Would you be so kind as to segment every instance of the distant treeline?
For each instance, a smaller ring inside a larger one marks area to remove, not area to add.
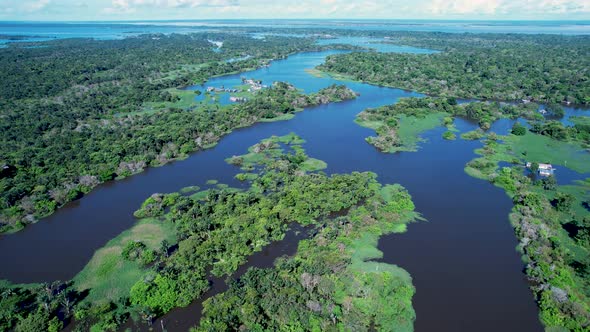
[[[427,55],[381,53],[371,52],[344,54],[330,56],[323,65],[319,67],[323,71],[347,75],[355,79],[371,83],[413,90],[433,95],[442,96],[512,101],[519,100],[529,100],[543,102],[590,104],[590,37],[585,36],[523,35],[490,35],[426,33],[391,33],[385,43],[402,44],[441,50],[444,52]]]

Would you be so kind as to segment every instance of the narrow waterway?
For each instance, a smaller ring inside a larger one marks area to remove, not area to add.
[[[517,242],[507,218],[513,204],[502,190],[482,181],[470,177],[463,172],[464,165],[475,156],[473,152],[481,143],[461,140],[447,141],[441,138],[443,128],[433,130],[424,135],[428,140],[417,153],[382,154],[365,142],[364,138],[374,134],[371,130],[356,125],[353,121],[357,113],[366,108],[392,103],[401,97],[420,96],[416,93],[352,82],[343,82],[361,95],[355,100],[309,108],[289,121],[260,124],[237,130],[223,138],[215,148],[193,154],[187,159],[149,170],[133,177],[101,186],[82,199],[69,205],[50,217],[18,233],[0,237],[0,277],[16,282],[37,282],[72,278],[88,262],[94,251],[134,223],[133,212],[145,198],[155,192],[173,192],[190,185],[202,185],[210,178],[234,186],[243,186],[232,178],[240,170],[225,163],[224,158],[244,153],[248,147],[267,137],[295,132],[307,141],[304,147],[309,155],[328,162],[327,173],[345,173],[355,171],[372,171],[378,174],[381,183],[401,183],[412,195],[418,210],[428,221],[411,224],[406,234],[385,236],[378,245],[384,253],[383,261],[401,266],[412,274],[417,291],[413,304],[417,314],[416,331],[494,331],[499,329],[509,331],[541,331],[537,309],[522,272],[523,265],[515,248]],[[204,85],[192,88],[204,89],[208,86],[233,86],[241,84],[240,76],[263,80],[264,85],[280,80],[289,82],[309,93],[334,83],[342,83],[330,78],[315,78],[304,71],[321,63],[326,56],[337,52],[319,52],[294,55],[285,60],[273,62],[272,66],[247,73],[216,78]],[[195,325],[199,303],[189,309],[179,310],[166,318],[178,328]],[[455,125],[462,131],[473,130],[477,125],[458,118]],[[269,255],[263,266],[269,266],[276,255]]]

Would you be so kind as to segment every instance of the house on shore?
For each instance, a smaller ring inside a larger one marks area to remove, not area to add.
[[[230,102],[246,102],[247,100],[248,99],[244,97],[240,97],[230,96]]]
[[[539,175],[544,176],[550,176],[554,174],[555,169],[551,164],[539,163],[538,165],[538,169],[537,171]],[[526,165],[527,168],[532,170],[532,164],[531,162],[527,162]]]

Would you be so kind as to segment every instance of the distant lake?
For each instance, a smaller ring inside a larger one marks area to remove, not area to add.
[[[235,28],[255,28],[332,29],[345,29],[363,31],[385,30],[390,31],[416,31],[462,33],[466,32],[475,33],[509,33],[542,34],[590,35],[590,21],[453,21],[419,20],[184,20],[182,21],[158,21],[76,22],[0,22],[0,35],[22,36],[34,36],[33,41],[49,40],[59,38],[78,38],[117,39],[149,33],[188,33],[202,31],[216,31],[226,27]],[[0,45],[9,42],[20,42],[4,39],[0,36]]]

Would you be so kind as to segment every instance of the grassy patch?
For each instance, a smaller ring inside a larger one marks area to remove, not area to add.
[[[464,170],[471,176],[490,181],[495,185],[504,189],[513,200],[515,205],[509,218],[520,241],[518,249],[523,255],[523,259],[527,264],[526,274],[537,282],[530,286],[539,302],[541,320],[548,330],[579,330],[583,326],[588,326],[587,314],[590,310],[588,291],[590,285],[587,281],[587,266],[590,265],[588,243],[583,233],[589,220],[587,208],[583,205],[588,201],[590,190],[590,180],[577,181],[573,184],[564,186],[546,179],[534,181],[523,175],[523,167],[504,167],[498,170],[498,162],[505,161],[521,165],[525,161],[557,164],[569,167],[580,172],[588,172],[590,165],[590,155],[576,142],[565,142],[528,132],[522,136],[513,135],[501,136],[490,134],[484,142],[484,147],[475,151],[481,156],[469,162]],[[558,298],[555,294],[567,294],[567,297]],[[576,308],[577,312],[570,312],[571,306]]]
[[[102,248],[96,251],[92,258],[82,271],[75,276],[74,281],[76,289],[80,291],[90,289],[89,296],[84,300],[94,304],[115,301],[128,295],[131,288],[147,271],[137,262],[125,260],[121,255],[123,249],[129,241],[142,241],[148,249],[157,250],[164,239],[171,243],[175,241],[175,233],[173,224],[153,219],[143,219],[131,228],[110,241]]]
[[[294,118],[295,115],[293,114],[282,114],[284,115],[277,116],[273,118],[263,118],[259,119],[259,122],[274,122],[290,120],[290,119]]]
[[[141,111],[130,113],[126,113],[123,115],[136,114],[149,114],[157,112],[166,109],[173,108],[186,109],[193,108],[199,105],[200,102],[195,101],[195,97],[197,96],[193,90],[181,90],[174,88],[164,90],[175,96],[179,98],[179,100],[172,102],[145,102]]]
[[[371,137],[367,138],[367,142],[378,147],[381,151],[392,153],[403,151],[408,151],[410,152],[417,151],[420,142],[426,141],[420,136],[425,132],[436,128],[442,125],[442,119],[449,114],[438,112],[428,114],[422,117],[409,116],[402,114],[381,121],[375,120],[365,120],[358,116],[355,122],[360,125],[377,131],[378,137]],[[395,127],[388,125],[385,121],[396,121]]]
[[[485,135],[486,134],[482,130],[478,128],[478,129],[461,134],[461,136],[460,137],[465,140],[478,140],[482,139]]]
[[[411,284],[412,280],[409,273],[396,265],[372,261],[383,257],[383,253],[377,248],[379,236],[372,233],[364,233],[358,238],[352,241],[349,246],[349,249],[351,253],[351,262],[350,269],[356,272],[368,273],[375,272],[391,272],[395,277],[399,278],[405,282]],[[405,227],[399,229],[400,233],[404,231]]]
[[[456,138],[456,134],[451,131],[447,131],[443,133],[442,136],[445,140],[455,140]]]
[[[326,169],[327,165],[324,161],[313,158],[309,158],[300,165],[300,169],[307,172],[311,172]]]
[[[502,144],[502,151],[499,155],[500,160],[511,162],[515,158],[525,161],[556,164],[564,166],[581,173],[585,173],[590,172],[590,154],[581,147],[578,143],[558,141],[546,136],[539,135],[528,132],[523,136],[509,135],[502,138],[506,144]]]
[[[399,119],[399,125],[398,134],[404,146],[411,146],[415,149],[418,143],[424,141],[420,136],[423,133],[427,131],[441,126],[441,120],[448,114],[444,113],[433,113],[421,118],[403,115]]]
[[[181,191],[179,192],[184,194],[196,192],[200,190],[200,187],[198,186],[187,186],[189,187],[185,187],[180,190]]]
[[[315,68],[309,68],[304,70],[305,72],[314,77],[319,78],[326,77],[327,75],[327,74]]]

